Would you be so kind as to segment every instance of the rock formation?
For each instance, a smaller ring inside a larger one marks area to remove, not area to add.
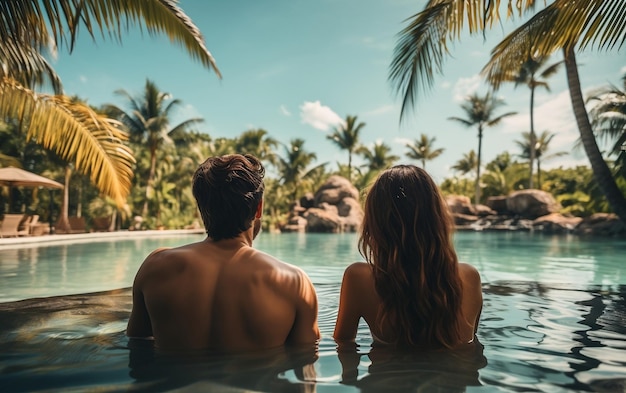
[[[287,224],[280,229],[284,232],[290,232],[299,231],[328,233],[349,232],[357,231],[363,219],[363,211],[359,201],[359,191],[347,179],[335,175],[329,177],[326,181],[314,195],[309,194],[302,197],[292,208]]]
[[[458,230],[516,230],[537,231],[547,233],[573,233],[583,235],[626,236],[626,225],[613,214],[598,213],[586,218],[575,217],[559,213],[561,206],[552,195],[544,191],[531,189],[513,192],[507,196],[489,197],[485,205],[472,205],[468,197],[453,195],[445,197],[452,214]]]

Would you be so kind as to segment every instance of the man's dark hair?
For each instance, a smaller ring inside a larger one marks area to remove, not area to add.
[[[208,236],[214,240],[233,238],[242,232],[250,228],[255,217],[258,205],[262,200],[264,189],[263,181],[265,170],[260,161],[252,155],[233,154],[221,156],[211,157],[201,164],[194,174],[192,189]]]

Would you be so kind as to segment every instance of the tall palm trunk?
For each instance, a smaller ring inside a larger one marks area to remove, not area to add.
[[[65,166],[64,186],[62,206],[58,221],[57,221],[55,230],[62,232],[69,232],[71,228],[69,222],[69,189],[72,170],[69,164]]]
[[[542,185],[541,180],[541,173],[540,164],[540,160],[537,156],[537,188],[540,189],[541,189]]]
[[[153,189],[154,178],[156,173],[156,149],[151,149],[150,167],[146,187],[145,198],[142,210],[142,216],[145,218],[148,214],[148,207],[149,197]]]
[[[351,169],[352,167],[351,162],[352,164],[352,150],[348,150],[349,155],[348,166],[348,179],[351,183],[351,177],[352,173]]]
[[[482,145],[483,129],[483,125],[479,123],[478,132],[478,141],[477,166],[476,174],[475,191],[475,204],[480,204],[481,193],[480,180],[481,170],[480,172],[481,166]]]
[[[606,198],[611,208],[618,216],[622,221],[626,223],[626,199],[618,187],[606,162],[605,162],[599,149],[585,108],[574,50],[574,48],[564,49],[564,55],[567,78],[573,110],[579,130],[582,143],[592,168],[595,179]]]
[[[531,87],[530,104],[530,141],[529,168],[529,189],[534,188],[533,179],[533,172],[534,162],[536,158],[536,138],[534,130],[534,96],[535,88],[534,86]]]

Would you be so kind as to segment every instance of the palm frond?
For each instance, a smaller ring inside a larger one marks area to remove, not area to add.
[[[60,94],[62,90],[61,80],[51,65],[41,53],[41,51],[28,44],[19,44],[12,40],[0,40],[0,77],[10,77],[25,86],[31,88],[37,85],[43,85],[47,84],[52,87],[55,93]]]
[[[433,86],[435,73],[442,74],[444,60],[449,53],[447,45],[449,41],[458,40],[466,27],[471,35],[483,32],[501,20],[499,0],[430,0],[422,11],[407,19],[409,23],[398,35],[398,40],[395,47],[388,77],[393,89],[402,96],[401,119],[414,105],[420,92],[425,92]],[[519,0],[514,3],[519,14],[528,9],[534,9],[535,0]],[[511,0],[507,4],[507,18],[513,17],[513,5]]]
[[[71,53],[81,26],[95,39],[95,32],[99,30],[103,38],[109,37],[121,42],[123,34],[132,26],[136,26],[152,35],[165,34],[169,37],[170,41],[183,47],[193,59],[200,61],[204,67],[213,71],[221,78],[220,72],[212,55],[206,47],[204,38],[198,28],[177,4],[177,0],[84,0],[80,1],[70,0],[26,0],[22,1],[1,1],[0,6],[3,23],[0,23],[0,43],[19,49],[15,51],[6,51],[1,60],[10,66],[8,76],[15,78],[26,70],[12,66],[24,60],[24,52],[30,51],[41,52],[52,43],[54,47],[66,45]],[[42,65],[41,72],[48,69],[45,63],[31,61],[32,66]]]
[[[74,162],[77,170],[90,176],[93,183],[100,191],[114,199],[119,206],[123,205],[130,190],[134,160],[131,150],[123,143],[127,138],[126,134],[119,129],[120,123],[95,112],[88,106],[81,103],[73,102],[66,96],[37,94],[9,78],[3,78],[0,82],[0,115],[17,119],[28,137],[46,148],[55,150],[63,159]]]

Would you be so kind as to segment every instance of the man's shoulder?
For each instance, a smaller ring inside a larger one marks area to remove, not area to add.
[[[192,260],[190,255],[193,249],[190,244],[185,246],[177,247],[174,248],[166,247],[157,248],[148,255],[142,264],[140,271],[146,274],[154,272],[166,272],[173,269],[178,269],[181,264],[185,264]]]
[[[285,274],[292,274],[298,276],[305,272],[299,267],[291,263],[281,260],[276,257],[256,249],[252,249],[252,258],[260,265],[258,266],[262,266],[269,271],[279,271]]]

